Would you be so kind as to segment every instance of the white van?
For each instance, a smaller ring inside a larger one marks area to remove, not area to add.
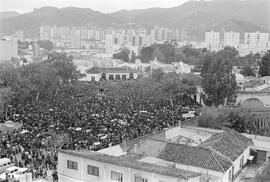
[[[10,174],[17,173],[19,171],[19,167],[13,166],[8,168],[5,170],[5,173]]]
[[[5,158],[1,158],[0,161],[0,173],[2,173],[8,168],[14,166],[14,164],[9,160],[11,159]]]

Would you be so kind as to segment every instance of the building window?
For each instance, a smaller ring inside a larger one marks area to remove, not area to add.
[[[111,172],[111,180],[121,182],[123,182],[123,174],[118,172],[112,171]]]
[[[67,168],[70,169],[78,170],[78,163],[73,161],[67,160]]]
[[[134,79],[134,75],[135,74],[131,73],[130,72],[129,79]]]
[[[116,80],[120,80],[120,78],[121,80],[120,75],[116,75]]]
[[[94,166],[88,165],[87,171],[88,169],[88,174],[96,176],[99,176],[99,168]]]
[[[122,80],[126,80],[126,75],[122,75]]]
[[[91,80],[92,82],[95,81],[95,76],[91,76]]]
[[[114,44],[117,45],[118,43],[118,38],[114,38]]]
[[[148,182],[148,179],[144,178],[140,176],[136,176],[135,174],[135,182]]]
[[[109,75],[109,80],[114,80],[114,75]]]
[[[106,80],[106,74],[104,73],[102,73],[101,78],[105,80]]]

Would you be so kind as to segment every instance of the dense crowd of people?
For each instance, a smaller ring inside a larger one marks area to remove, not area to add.
[[[46,177],[46,171],[50,170],[54,171],[56,169],[57,157],[57,152],[60,148],[76,150],[83,149],[97,150],[148,134],[173,126],[181,119],[180,115],[168,104],[162,102],[156,103],[146,98],[137,99],[122,94],[121,97],[113,97],[105,91],[100,89],[100,85],[82,83],[77,85],[70,85],[61,87],[54,99],[40,99],[38,100],[34,97],[18,101],[14,100],[7,112],[7,119],[15,122],[19,122],[23,124],[21,129],[8,133],[4,133],[0,134],[0,149],[1,155],[9,158],[18,166],[28,167],[32,172],[34,177]]]

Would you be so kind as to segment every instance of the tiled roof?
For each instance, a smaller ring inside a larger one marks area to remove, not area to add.
[[[232,161],[235,161],[243,152],[248,147],[253,144],[251,140],[247,138],[240,133],[232,129],[233,130],[229,130],[222,133],[216,134],[211,137],[199,146],[201,147],[210,149],[213,151]]]
[[[216,171],[224,172],[232,166],[232,163],[228,160],[220,156],[209,149],[200,147],[197,147],[180,144],[170,143],[169,142],[166,146],[160,153],[157,157],[158,158],[164,159],[164,160],[181,164],[189,166],[193,166]]]
[[[243,152],[247,148],[252,144],[252,141],[241,134],[234,130],[230,130],[222,133],[216,134],[209,138],[205,142],[198,146],[191,146],[180,144],[173,143],[169,143],[166,141],[160,141],[151,139],[145,141],[141,143],[136,145],[136,151],[134,148],[129,152],[135,152],[138,154],[142,154],[145,156],[150,156],[162,159],[168,161],[177,163],[189,166],[193,166],[216,171],[223,172],[227,171],[232,165],[232,162],[236,160]]]
[[[131,168],[139,170],[146,171],[158,174],[174,177],[187,179],[197,177],[201,175],[201,174],[184,170],[179,169],[174,167],[168,167],[160,166],[143,162],[139,162],[138,160],[143,157],[143,156],[132,154],[134,155],[129,155],[118,157],[116,157],[104,154],[98,152],[88,151],[65,150],[64,150],[60,150],[60,153],[76,156],[86,158],[91,160],[98,161],[115,165]]]
[[[87,70],[86,73],[92,74],[105,73],[135,73],[138,71],[136,70],[135,70],[129,67],[125,66],[123,67],[93,67]]]

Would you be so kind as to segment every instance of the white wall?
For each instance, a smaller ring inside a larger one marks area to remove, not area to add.
[[[12,57],[17,57],[18,55],[18,50],[17,39],[13,37],[11,37],[10,40],[0,40],[0,61],[10,61]]]
[[[234,176],[241,170],[240,165],[241,160],[242,156],[244,156],[244,160],[243,165],[242,167],[246,165],[248,156],[250,155],[250,147],[248,147],[243,153],[240,157],[239,157],[233,162],[234,170],[234,174],[233,174]],[[227,170],[222,179],[222,182],[229,182],[229,173],[231,169],[232,171],[232,167],[228,170]]]
[[[111,172],[112,170],[123,174],[123,182],[134,182],[135,176],[136,175],[146,178],[150,182],[158,182],[162,181],[169,182],[200,182],[200,176],[194,178],[189,180],[186,180],[168,176],[166,176],[149,172],[138,170],[120,166],[110,164],[82,158],[61,153],[59,153],[58,158],[59,158],[58,165],[58,170],[59,182],[113,182],[111,179]],[[99,168],[99,177],[87,174],[87,165],[95,166]],[[67,169],[67,160],[72,160],[70,161],[78,162],[78,170]]]

